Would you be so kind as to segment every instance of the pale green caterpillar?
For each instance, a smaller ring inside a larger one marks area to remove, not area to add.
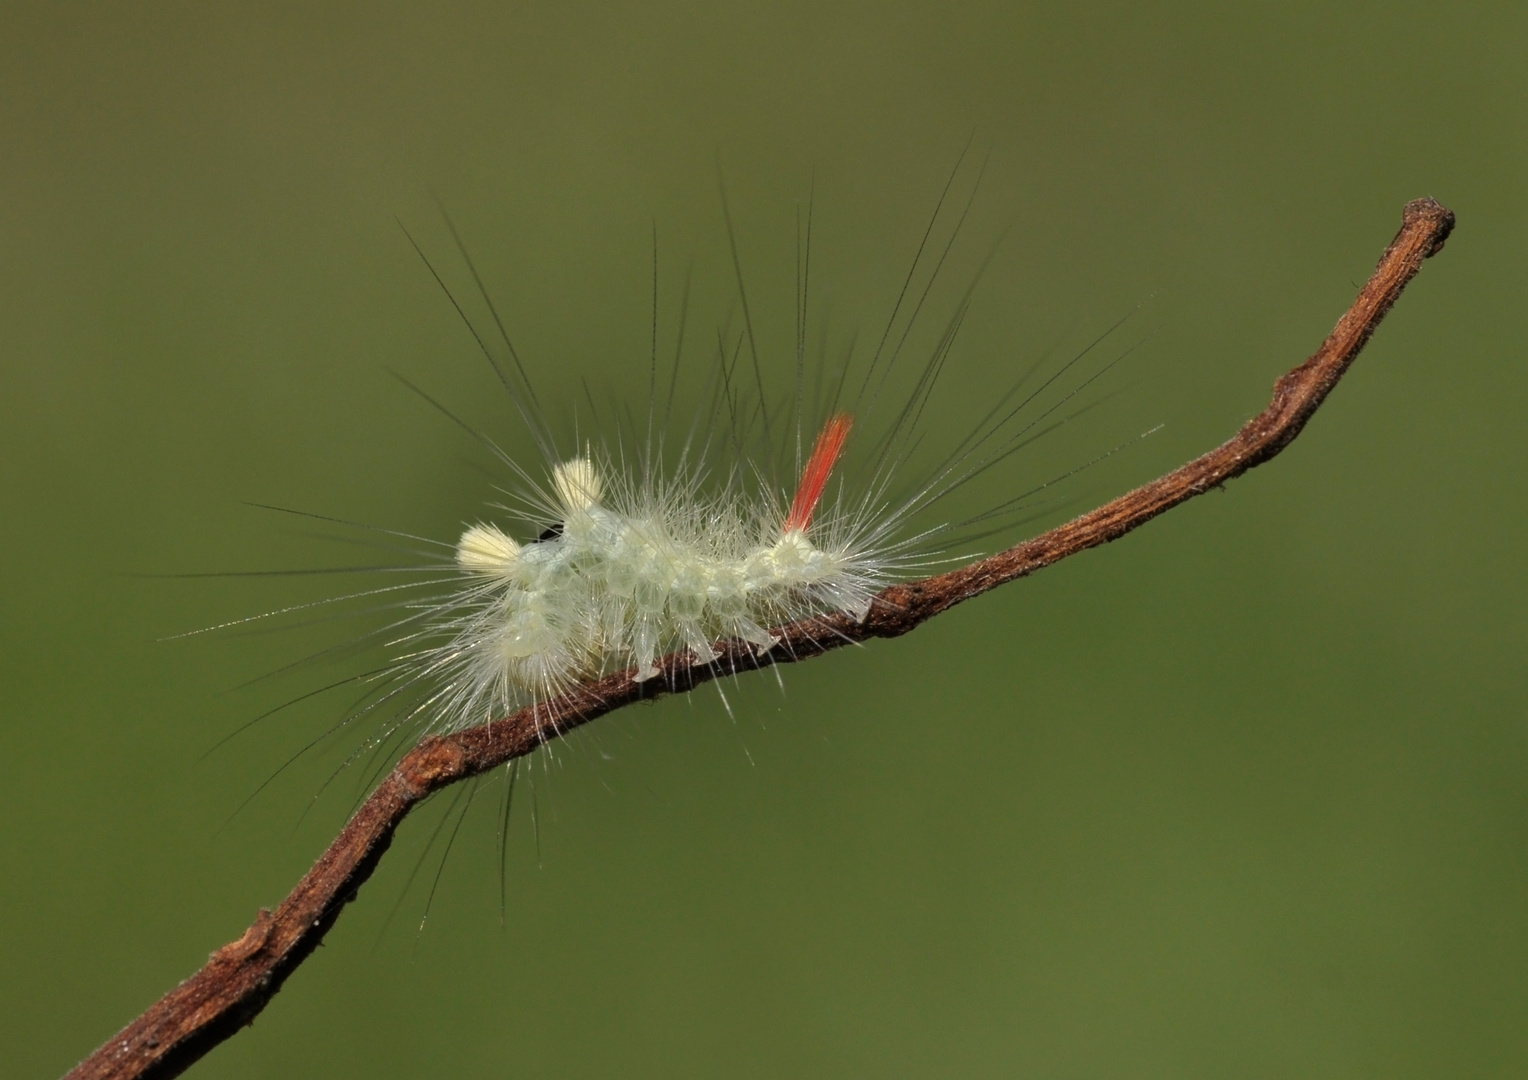
[[[824,547],[813,541],[813,517],[853,423],[845,413],[828,420],[806,464],[794,501],[783,521],[769,522],[737,505],[715,502],[696,507],[622,481],[607,495],[605,480],[587,456],[564,461],[552,469],[559,524],[536,542],[521,544],[494,525],[476,524],[462,533],[455,559],[470,584],[441,604],[435,624],[449,639],[416,657],[419,673],[442,678],[447,688],[434,710],[454,728],[498,717],[528,701],[549,699],[578,679],[634,665],[638,681],[657,675],[656,659],[673,651],[686,649],[694,666],[715,662],[717,639],[741,639],[763,653],[779,641],[767,628],[809,614],[836,610],[862,620],[886,575],[878,559],[851,546],[848,536],[830,527]]]

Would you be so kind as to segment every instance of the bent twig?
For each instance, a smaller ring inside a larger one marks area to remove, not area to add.
[[[1454,214],[1430,198],[1406,205],[1401,228],[1357,298],[1315,355],[1276,381],[1272,403],[1219,448],[1062,526],[997,554],[952,571],[881,591],[863,623],[838,614],[805,619],[775,629],[780,644],[761,657],[745,642],[720,642],[715,665],[691,668],[687,653],[672,654],[660,662],[660,675],[639,684],[628,670],[581,685],[557,699],[522,709],[509,717],[446,736],[426,738],[399,761],[298,885],[274,911],[263,910],[242,937],[215,952],[201,970],[174,989],[73,1070],[65,1080],[161,1080],[178,1075],[259,1013],[301,962],[311,953],[377,866],[401,821],[413,807],[438,789],[497,767],[624,705],[667,693],[683,693],[718,676],[806,659],[850,643],[904,634],[948,608],[1084,550],[1119,538],[1157,515],[1274,457],[1299,434],[1427,257],[1441,249],[1454,225]]]

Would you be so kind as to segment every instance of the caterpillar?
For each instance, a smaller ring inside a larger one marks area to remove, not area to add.
[[[873,349],[852,342],[835,358],[824,348],[809,362],[807,336],[810,213],[799,236],[795,365],[777,363],[759,349],[733,241],[741,325],[723,323],[704,380],[681,372],[683,318],[665,402],[657,372],[657,283],[646,422],[606,423],[572,455],[555,430],[464,245],[457,247],[498,333],[495,347],[422,251],[418,251],[468,328],[541,454],[540,468],[465,422],[411,383],[404,382],[488,447],[507,474],[498,514],[467,522],[454,543],[392,534],[436,553],[415,570],[417,579],[331,598],[319,603],[371,602],[362,615],[403,610],[358,641],[387,648],[382,665],[333,685],[364,683],[367,695],[333,729],[354,728],[362,718],[382,718],[362,741],[373,750],[408,734],[447,733],[500,719],[526,705],[552,703],[578,682],[628,668],[639,682],[656,676],[660,657],[681,653],[692,667],[715,663],[720,640],[740,641],[763,655],[780,641],[770,628],[833,611],[860,622],[884,586],[974,554],[971,543],[1008,529],[1073,468],[972,510],[930,517],[930,509],[1070,418],[1065,406],[1130,352],[1127,348],[1085,372],[1078,368],[1120,324],[1044,374],[1039,360],[969,407],[966,434],[951,445],[925,445],[927,419],[968,310],[979,268],[940,325],[927,326],[929,302],[965,216],[935,237],[949,188],[942,194],[889,317]],[[675,387],[702,386],[688,425],[674,422]]]
[[[848,414],[836,414],[820,432],[784,522],[750,520],[746,507],[713,502],[697,514],[696,508],[622,483],[607,494],[603,476],[586,456],[559,463],[552,471],[558,522],[534,543],[521,545],[493,524],[475,524],[463,533],[455,553],[462,572],[479,580],[452,598],[448,609],[459,610],[448,642],[429,653],[427,663],[457,687],[446,710],[463,722],[500,715],[531,697],[551,697],[572,681],[615,667],[635,666],[639,682],[656,675],[655,658],[683,647],[697,666],[712,663],[718,655],[711,643],[721,638],[741,639],[766,652],[780,640],[766,628],[810,612],[837,610],[862,620],[884,575],[874,560],[855,550],[852,538],[838,535],[820,547],[811,539],[813,516],[853,424]]]

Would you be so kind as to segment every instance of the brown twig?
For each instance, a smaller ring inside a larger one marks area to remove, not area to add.
[[[799,621],[776,629],[781,642],[762,657],[742,641],[719,643],[720,659],[711,667],[693,668],[683,653],[664,658],[659,676],[638,684],[629,670],[579,686],[557,700],[523,709],[507,718],[447,736],[427,738],[403,757],[288,897],[272,912],[264,909],[243,936],[214,953],[202,969],[169,993],[73,1070],[65,1080],[138,1080],[176,1076],[258,1014],[287,978],[314,949],[376,867],[406,813],[434,791],[531,752],[550,740],[636,700],[689,690],[720,675],[806,659],[846,644],[902,635],[950,607],[1079,552],[1114,540],[1163,512],[1272,458],[1299,434],[1427,257],[1440,250],[1454,225],[1453,213],[1429,198],[1407,204],[1401,229],[1353,304],[1315,355],[1276,381],[1272,403],[1222,446],[1162,477],[1041,536],[959,569],[882,591],[863,623],[838,614]]]

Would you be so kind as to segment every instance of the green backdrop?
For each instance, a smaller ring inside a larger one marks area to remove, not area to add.
[[[653,227],[668,303],[693,258],[698,326],[727,316],[719,162],[770,355],[788,356],[795,212],[810,194],[833,325],[876,332],[939,190],[966,140],[991,158],[967,233],[977,248],[1003,235],[963,332],[952,400],[1145,304],[1123,345],[1145,343],[1093,393],[1094,407],[1031,459],[1042,476],[1164,425],[1070,485],[1053,521],[1212,447],[1264,404],[1273,378],[1315,349],[1395,231],[1404,201],[1429,193],[1456,210],[1460,225],[1303,437],[1278,461],[1126,538],[952,612],[914,634],[730,686],[731,720],[710,691],[605,718],[536,765],[536,828],[525,798],[510,825],[502,926],[494,811],[475,807],[456,837],[424,929],[417,930],[444,840],[420,860],[450,796],[409,821],[377,877],[257,1022],[193,1069],[194,1077],[813,1076],[1191,1077],[1520,1076],[1528,1069],[1528,728],[1524,721],[1524,270],[1528,10],[1520,4],[852,4],[8,5],[0,16],[0,703],[0,1039],[9,1076],[59,1075],[285,894],[343,820],[363,778],[352,769],[313,801],[337,760],[320,747],[239,806],[346,704],[314,698],[204,757],[224,734],[310,684],[286,676],[234,688],[348,629],[158,639],[323,593],[333,583],[136,576],[323,565],[354,557],[304,525],[244,505],[270,502],[450,539],[493,493],[469,441],[387,374],[395,369],[488,426],[505,415],[470,341],[393,219],[461,279],[435,200],[455,219],[549,396],[619,388],[647,363]],[[930,421],[930,439],[952,439],[969,419],[957,407]]]

